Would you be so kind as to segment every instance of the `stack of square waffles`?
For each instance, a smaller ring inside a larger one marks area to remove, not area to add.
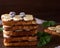
[[[34,19],[33,15],[27,14],[23,17],[22,17],[19,15],[15,15],[12,17],[8,14],[4,14],[1,16],[3,28],[3,33],[4,41],[3,39],[4,45],[5,46],[33,46],[37,45],[37,34],[36,36],[37,32],[38,24],[36,22],[35,17]]]

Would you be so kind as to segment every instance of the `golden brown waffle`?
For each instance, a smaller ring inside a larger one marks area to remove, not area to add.
[[[3,36],[5,34],[11,36],[27,36],[31,35],[32,36],[36,34],[37,34],[37,30],[33,30],[29,31],[26,31],[28,32],[24,31],[20,32],[8,31],[3,31]]]
[[[7,46],[33,46],[37,45],[37,41],[33,42],[22,42],[12,43],[4,42],[4,45]]]
[[[4,30],[9,31],[20,30],[24,30],[29,31],[35,29],[37,29],[38,25],[37,24],[35,25],[25,25],[21,26],[23,25],[18,26],[6,27],[4,27]]]
[[[4,38],[4,41],[7,42],[15,42],[26,41],[37,41],[37,36],[32,37],[34,36],[28,36],[30,37],[24,36],[26,37],[14,37]]]
[[[24,20],[20,21],[16,21],[10,20],[12,21],[2,21],[2,24],[8,26],[19,25],[25,25],[36,24],[36,21],[35,20],[29,21],[22,21]]]

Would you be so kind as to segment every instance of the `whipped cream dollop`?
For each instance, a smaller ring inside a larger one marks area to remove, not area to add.
[[[14,15],[16,16],[12,18],[14,19],[12,20],[16,21],[23,20],[23,18],[18,15]]]
[[[2,16],[1,14],[1,19],[4,21],[9,21],[13,19],[8,15],[10,14],[3,14]]]
[[[25,15],[25,17],[23,19],[26,21],[33,20],[33,15]]]

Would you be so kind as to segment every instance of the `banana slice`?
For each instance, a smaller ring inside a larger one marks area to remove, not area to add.
[[[26,15],[23,19],[26,21],[33,20],[33,15]]]
[[[57,25],[56,28],[56,32],[59,33],[60,33],[60,25]]]
[[[55,26],[57,27],[48,27],[49,30],[52,30],[58,32],[56,33],[60,33],[60,25]]]
[[[60,28],[60,25],[57,25],[56,28]]]
[[[60,33],[60,29],[56,29],[56,32],[59,33]]]
[[[49,30],[51,30],[55,31],[57,29],[54,27],[48,27]]]
[[[23,20],[23,18],[18,15],[14,15],[16,16],[12,18],[14,19],[12,20],[16,21]]]
[[[10,14],[3,14],[2,16],[1,14],[1,19],[4,21],[9,21],[13,19],[8,15]]]

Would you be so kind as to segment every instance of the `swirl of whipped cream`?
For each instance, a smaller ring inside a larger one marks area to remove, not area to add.
[[[1,14],[1,19],[4,21],[9,21],[13,19],[8,15],[10,14],[3,14],[2,16]]]
[[[13,16],[13,20],[16,21],[23,20],[23,18],[18,15],[17,14],[14,18]]]
[[[33,15],[24,15],[26,16],[22,18],[26,21],[33,20]]]

